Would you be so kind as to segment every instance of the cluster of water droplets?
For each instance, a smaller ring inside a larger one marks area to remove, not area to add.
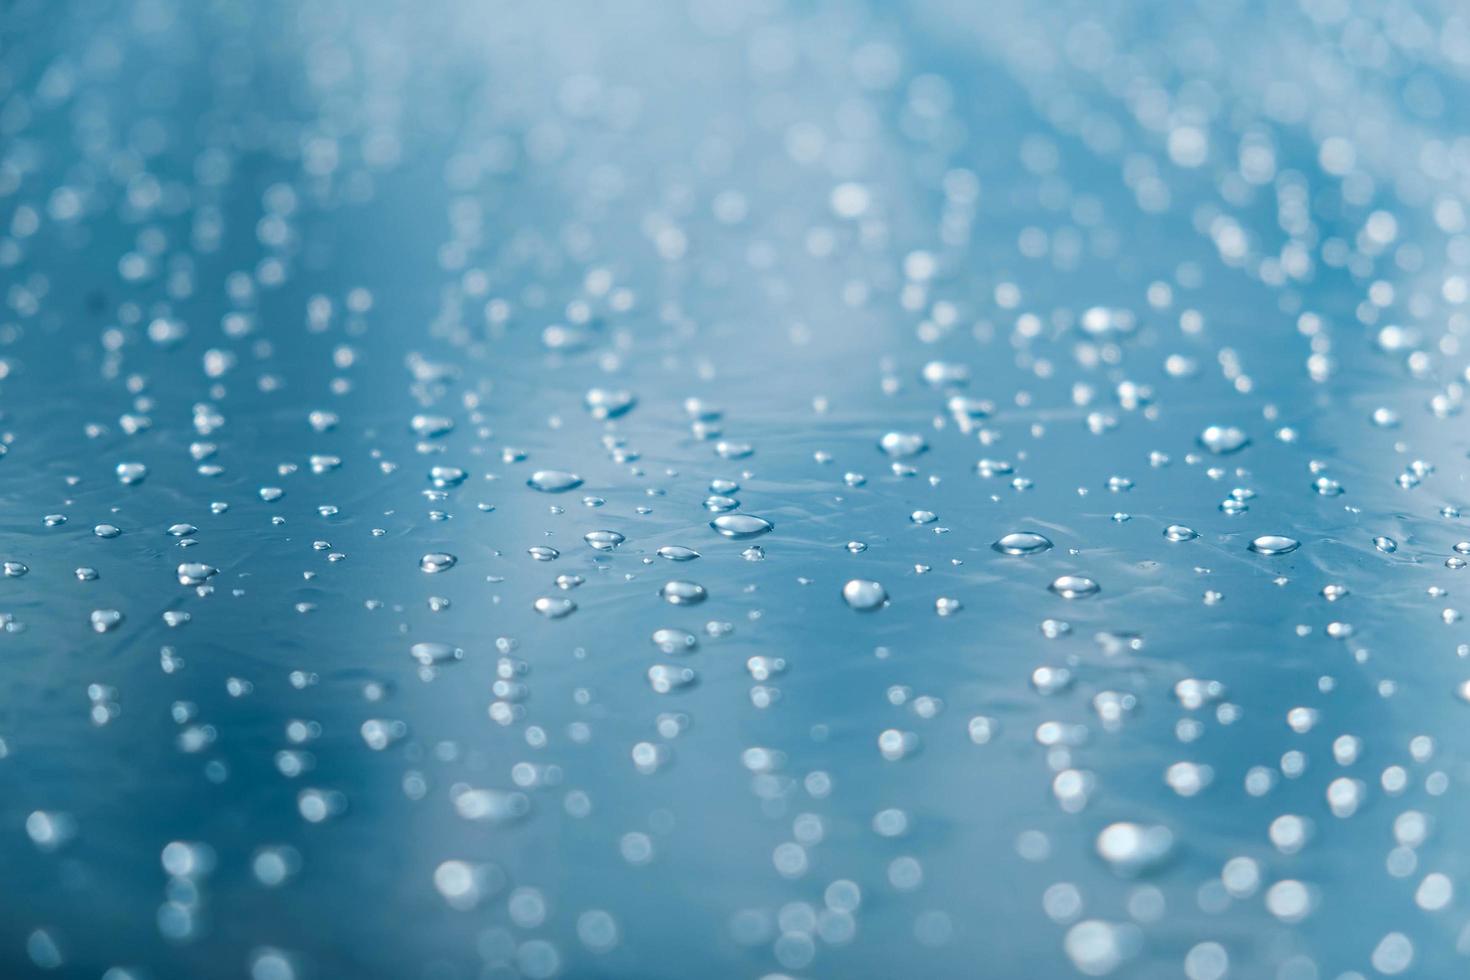
[[[1278,977],[1457,974],[1470,950],[1458,856],[1470,650],[1458,595],[1470,551],[1464,526],[1470,272],[1461,139],[1446,121],[1463,34],[1406,7],[1352,14],[1345,3],[1266,10],[1247,33],[1229,11],[1163,10],[1149,24],[1076,2],[980,12],[943,4],[893,24],[868,12],[698,3],[630,26],[618,10],[488,12],[467,2],[422,19],[377,2],[246,9],[171,4],[14,15],[18,42],[0,53],[0,264],[7,282],[0,345],[0,474],[11,480],[0,621],[7,643],[0,728],[14,912],[0,935],[0,964],[126,980],[219,970],[265,980],[329,976],[912,975]]]

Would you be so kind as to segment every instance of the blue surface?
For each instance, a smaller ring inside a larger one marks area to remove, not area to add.
[[[0,973],[6,977],[205,978],[753,977],[1444,977],[1467,970],[1465,563],[1470,240],[1465,233],[1468,20],[1452,3],[736,3],[18,2],[0,9],[0,560],[0,867]],[[727,538],[710,526],[721,512],[765,518],[770,532]],[[1015,556],[991,546],[1010,532],[1043,534],[1052,548]],[[540,493],[536,472],[574,473],[577,486]]]

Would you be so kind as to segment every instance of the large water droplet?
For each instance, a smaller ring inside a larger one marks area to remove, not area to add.
[[[653,644],[666,654],[686,653],[691,652],[697,647],[698,641],[695,635],[685,630],[673,628],[662,628],[654,631],[650,638]]]
[[[1156,867],[1167,858],[1173,846],[1173,834],[1162,825],[1144,825],[1128,822],[1119,822],[1110,825],[1100,832],[1096,841],[1097,852],[1116,874],[1125,877],[1139,876]]]
[[[756,516],[745,514],[722,514],[710,522],[710,526],[725,537],[739,539],[755,537],[773,530],[771,522]]]
[[[1097,582],[1088,577],[1080,575],[1063,575],[1054,580],[1048,588],[1054,593],[1066,599],[1075,599],[1088,597],[1096,594],[1101,590]]]
[[[683,580],[671,580],[660,588],[659,593],[667,602],[676,605],[694,605],[702,602],[708,597],[704,587],[695,582]]]
[[[888,602],[888,595],[883,585],[876,581],[860,579],[854,579],[847,582],[842,589],[842,595],[847,604],[853,609],[861,611],[872,611],[881,607]]]
[[[1298,540],[1281,535],[1268,534],[1260,536],[1254,539],[1248,547],[1250,551],[1267,556],[1283,555],[1295,551],[1301,545]]]
[[[656,664],[649,668],[647,674],[650,685],[656,693],[665,694],[693,685],[697,679],[696,673],[692,668],[665,664]]]
[[[701,555],[696,551],[687,547],[670,545],[661,547],[656,551],[659,556],[667,560],[682,562],[697,559]]]
[[[549,493],[562,493],[579,487],[583,482],[581,478],[575,474],[567,471],[547,470],[539,470],[534,472],[527,482],[528,486],[539,491]]]
[[[584,541],[590,546],[600,551],[610,551],[616,548],[626,540],[624,535],[616,531],[608,530],[594,530],[584,534]]]
[[[181,585],[190,586],[198,586],[217,573],[217,569],[207,564],[194,562],[180,563],[177,568],[177,577]]]
[[[630,411],[636,404],[636,398],[631,392],[624,390],[612,390],[600,388],[593,388],[586,393],[585,403],[588,410],[596,419],[611,419],[620,417]]]
[[[1164,529],[1164,535],[1166,539],[1172,542],[1185,542],[1198,538],[1198,533],[1188,526],[1180,524],[1172,524]]]
[[[430,483],[437,489],[448,489],[462,484],[467,478],[467,472],[460,467],[439,465],[431,468],[429,474]]]
[[[1021,531],[1008,533],[992,543],[992,549],[1003,554],[1019,556],[1040,554],[1049,550],[1054,546],[1051,540],[1036,532]]]
[[[413,431],[421,438],[432,438],[449,433],[454,427],[454,421],[448,417],[425,415],[413,415],[410,425]]]
[[[445,571],[451,568],[457,563],[457,559],[454,555],[447,553],[430,553],[422,556],[419,562],[420,569],[426,573],[437,573]]]
[[[463,658],[465,652],[460,648],[441,642],[420,642],[412,645],[410,649],[411,656],[423,666],[434,666],[459,660]]]
[[[103,633],[111,631],[121,624],[124,618],[123,614],[119,611],[114,609],[99,609],[93,611],[90,615],[91,628],[98,633]]]
[[[534,603],[535,610],[544,616],[551,619],[558,619],[566,617],[576,610],[577,606],[573,600],[563,597],[550,596],[537,598]]]
[[[879,446],[882,451],[892,458],[898,459],[909,458],[923,453],[927,448],[927,443],[923,435],[919,433],[891,431],[883,435],[879,442]]]
[[[138,462],[123,462],[116,465],[116,473],[119,481],[125,485],[135,485],[143,481],[149,472],[145,464]]]
[[[1242,429],[1232,426],[1211,425],[1203,430],[1197,438],[1198,443],[1209,452],[1218,455],[1227,455],[1237,452],[1250,444],[1250,438]]]

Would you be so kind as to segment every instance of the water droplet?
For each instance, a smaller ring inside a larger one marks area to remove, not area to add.
[[[426,573],[439,573],[454,567],[458,560],[454,555],[447,553],[429,553],[422,556],[419,562],[420,569]]]
[[[654,645],[666,654],[679,654],[691,652],[697,647],[698,641],[694,634],[684,630],[673,628],[661,628],[653,632],[651,640]]]
[[[670,545],[661,547],[657,550],[657,554],[664,559],[681,562],[697,559],[701,555],[696,551],[687,547]]]
[[[1239,427],[1212,425],[1202,431],[1197,438],[1199,445],[1215,455],[1227,455],[1240,451],[1250,444],[1250,437]]]
[[[1398,549],[1398,543],[1393,538],[1386,536],[1377,536],[1372,539],[1376,549],[1385,554],[1394,554]]]
[[[656,664],[649,668],[647,674],[650,685],[656,693],[667,694],[693,685],[698,677],[693,668],[663,664]]]
[[[527,549],[530,556],[539,561],[552,561],[559,557],[559,551],[553,547],[547,546],[532,546]]]
[[[455,426],[453,420],[447,417],[426,415],[419,414],[412,417],[410,424],[415,434],[422,438],[428,439],[437,437],[451,432]]]
[[[1172,542],[1184,542],[1194,540],[1199,537],[1198,533],[1191,528],[1181,524],[1172,524],[1165,528],[1164,533],[1165,538]]]
[[[659,591],[660,596],[670,603],[676,605],[696,605],[706,600],[707,594],[703,586],[691,581],[681,580],[671,580],[664,584]]]
[[[999,553],[1016,556],[1041,554],[1053,548],[1053,542],[1037,532],[1019,531],[1008,533],[992,543],[991,548]]]
[[[879,442],[879,448],[890,457],[896,459],[904,459],[916,456],[924,452],[928,448],[927,443],[923,435],[919,433],[891,431],[882,436]]]
[[[1074,599],[1088,597],[1096,594],[1101,590],[1097,582],[1088,577],[1080,575],[1063,575],[1054,580],[1048,588],[1054,593],[1066,599]]]
[[[148,474],[148,468],[145,464],[138,462],[123,462],[116,465],[116,474],[120,482],[127,486],[135,485],[142,482]]]
[[[534,608],[545,617],[552,619],[558,619],[566,617],[576,610],[577,606],[574,601],[568,598],[551,596],[537,598],[534,603]]]
[[[928,385],[935,388],[952,387],[962,387],[968,384],[970,379],[970,369],[963,364],[938,360],[934,360],[925,364],[921,371],[921,376]]]
[[[584,534],[584,541],[593,548],[600,551],[613,551],[626,540],[625,536],[618,532],[610,530],[594,530]]]
[[[710,526],[723,536],[730,538],[741,539],[759,536],[772,530],[774,525],[762,518],[746,514],[722,514],[710,522]]]
[[[429,479],[432,486],[439,489],[448,489],[461,485],[467,478],[467,472],[460,467],[439,465],[431,467],[429,474]]]
[[[176,572],[179,583],[186,586],[197,586],[203,584],[211,577],[217,574],[217,569],[207,564],[195,562],[179,563]]]
[[[1339,482],[1325,476],[1319,476],[1313,482],[1313,488],[1319,495],[1328,496],[1338,496],[1344,493],[1344,490]]]
[[[554,470],[537,470],[527,481],[527,485],[536,490],[548,493],[562,493],[576,488],[582,485],[582,479],[574,473]]]
[[[1126,877],[1136,877],[1156,868],[1168,857],[1173,847],[1174,839],[1172,832],[1160,825],[1142,825],[1130,822],[1118,822],[1110,825],[1100,832],[1096,840],[1097,852],[1116,874]]]
[[[442,642],[420,642],[412,645],[410,649],[411,656],[423,666],[435,666],[460,660],[464,657],[464,650]]]
[[[884,587],[876,581],[860,579],[852,579],[845,584],[842,590],[843,597],[849,607],[861,611],[870,611],[878,609],[887,603],[888,595]]]
[[[630,392],[625,390],[612,390],[600,388],[593,388],[586,393],[585,400],[586,407],[592,416],[600,420],[613,419],[623,416],[634,408],[638,399]]]
[[[91,628],[98,633],[103,633],[111,631],[121,624],[124,618],[123,614],[119,611],[114,609],[99,609],[93,611],[90,615]]]
[[[1248,546],[1250,551],[1267,556],[1285,555],[1294,551],[1301,545],[1298,540],[1286,536],[1270,534],[1257,537]]]

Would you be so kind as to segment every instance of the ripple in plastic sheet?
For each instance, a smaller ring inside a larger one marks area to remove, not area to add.
[[[0,627],[0,975],[135,980],[903,977],[1355,978],[1460,976],[1470,969],[1470,681],[1467,364],[1470,359],[1470,17],[1451,3],[796,2],[390,3],[377,0],[13,0],[0,11]]]

